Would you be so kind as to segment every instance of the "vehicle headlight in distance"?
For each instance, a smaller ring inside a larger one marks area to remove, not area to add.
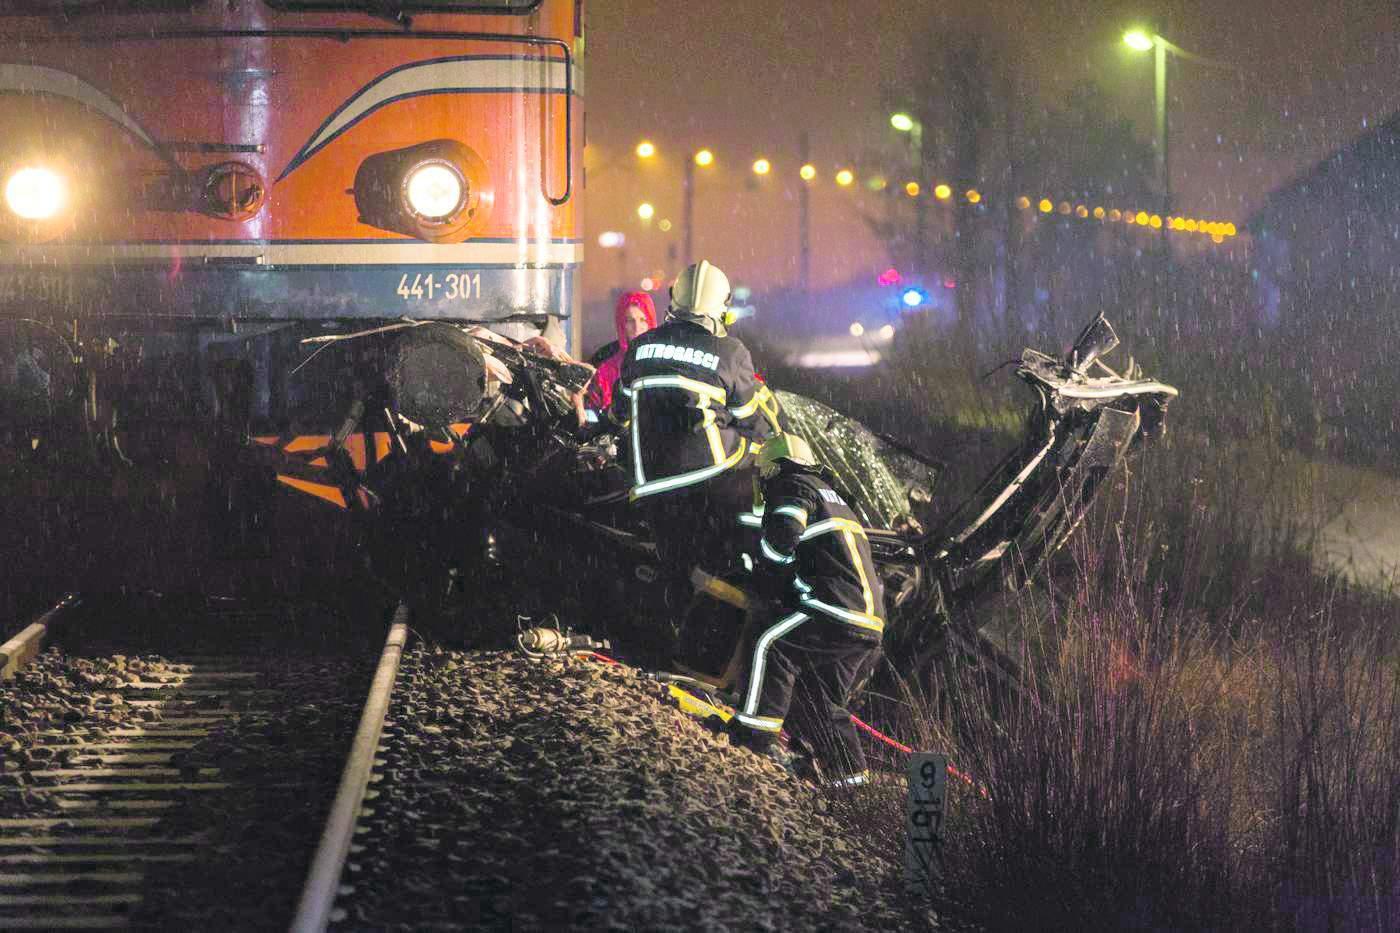
[[[39,167],[25,167],[14,172],[7,181],[5,187],[5,201],[10,210],[23,219],[39,221],[51,219],[62,209],[67,197],[66,184],[61,176],[51,170]]]
[[[456,167],[445,161],[428,161],[412,167],[406,174],[404,184],[404,195],[409,209],[417,217],[428,222],[447,222],[463,208],[467,190],[465,179]]]

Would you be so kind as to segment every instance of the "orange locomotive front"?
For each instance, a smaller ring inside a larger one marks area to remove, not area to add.
[[[146,579],[181,587],[200,575],[186,566],[271,568],[325,564],[326,541],[345,542],[344,523],[322,523],[335,506],[357,506],[352,477],[390,454],[384,419],[373,410],[351,427],[346,412],[385,378],[367,340],[315,343],[412,321],[477,322],[518,340],[539,333],[571,346],[580,305],[582,146],[582,2],[572,0],[0,0],[0,501],[21,504],[32,522],[0,543],[0,561],[19,567],[16,580],[71,558],[63,541],[91,541],[113,580]],[[93,524],[67,531],[74,495]],[[54,559],[38,556],[40,540],[57,541]]]
[[[172,483],[228,504],[244,473],[249,439],[288,453],[288,464],[273,469],[283,484],[339,501],[334,483],[319,482],[304,455],[340,425],[348,387],[360,377],[353,354],[317,356],[307,338],[370,330],[403,319],[482,323],[517,339],[542,332],[570,346],[577,332],[581,244],[583,3],[569,0],[0,0],[0,444],[3,462],[51,451],[49,465],[82,456],[127,473],[114,490],[157,475],[166,498]],[[343,443],[360,469],[385,446],[372,430]]]

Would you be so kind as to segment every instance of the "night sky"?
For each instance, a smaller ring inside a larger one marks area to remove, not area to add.
[[[1164,35],[1184,49],[1235,65],[1225,70],[1174,59],[1170,74],[1171,166],[1177,206],[1187,215],[1241,222],[1273,188],[1400,108],[1400,6],[1359,0],[1211,0],[1150,5],[1094,0],[983,1],[961,4],[894,0],[597,0],[590,5],[587,62],[588,156],[586,296],[597,299],[623,279],[632,287],[648,272],[675,273],[666,251],[681,233],[680,160],[700,145],[714,149],[717,165],[699,172],[695,250],[755,286],[796,279],[799,134],[811,134],[811,160],[821,173],[812,190],[813,285],[819,287],[873,274],[885,263],[882,248],[866,230],[860,209],[877,210],[880,196],[840,189],[831,180],[838,163],[861,169],[860,155],[891,133],[880,90],[909,72],[910,38],[933,23],[939,31],[982,30],[1014,50],[1024,87],[1051,104],[1082,79],[1096,80],[1146,141],[1152,137],[1152,55],[1135,55],[1120,42],[1124,29],[1147,16],[1166,16]],[[629,237],[625,257],[597,248],[598,233],[620,229]],[[632,147],[645,136],[661,150],[654,164],[639,166]],[[756,185],[748,166],[760,154],[774,161],[774,173]],[[656,204],[657,215],[649,229],[633,213],[643,199]],[[663,217],[674,224],[669,234],[657,228]]]

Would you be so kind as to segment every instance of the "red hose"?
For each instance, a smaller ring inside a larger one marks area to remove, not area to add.
[[[906,754],[913,754],[913,749],[882,733],[852,714],[849,718],[858,728],[880,741]],[[987,797],[986,788],[976,783],[970,776],[966,775],[949,763],[947,767],[947,773],[970,786],[977,787],[982,796]]]
[[[913,749],[882,733],[852,714],[850,717],[851,721],[860,729],[877,739],[893,747],[906,754],[913,754]]]

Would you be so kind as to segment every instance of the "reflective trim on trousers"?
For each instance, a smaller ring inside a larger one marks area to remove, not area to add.
[[[841,778],[833,779],[828,782],[828,786],[833,787],[846,787],[867,785],[870,781],[870,772],[868,770]]]
[[[743,725],[756,731],[775,733],[781,732],[784,720],[763,717],[751,716],[741,713],[736,713],[735,718]]]
[[[765,631],[757,640],[749,672],[749,681],[747,695],[741,708],[737,711],[741,718],[746,716],[752,718],[756,716],[766,664],[767,652],[772,643],[810,618],[805,612],[793,612]]]

